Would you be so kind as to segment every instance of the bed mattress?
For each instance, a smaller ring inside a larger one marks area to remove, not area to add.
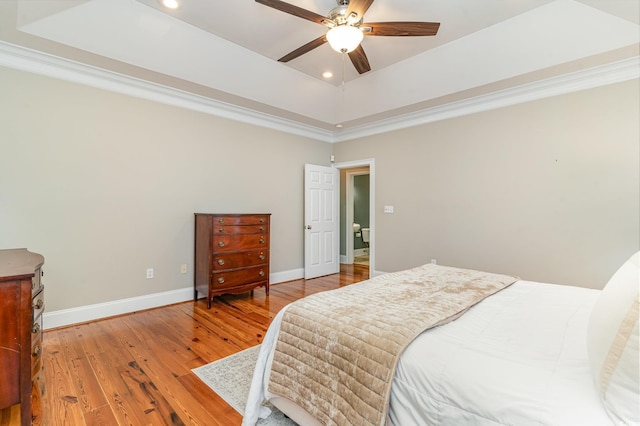
[[[594,385],[587,355],[586,333],[590,313],[601,291],[581,288],[524,281],[519,281],[508,288],[482,301],[457,320],[420,334],[405,350],[398,364],[391,392],[388,423],[396,426],[425,425],[609,425],[613,424],[605,412]],[[242,425],[254,425],[258,418],[269,413],[261,405],[264,399],[269,400],[300,424],[310,425],[314,424],[301,410],[267,391],[270,364],[283,309],[274,319],[263,341]]]

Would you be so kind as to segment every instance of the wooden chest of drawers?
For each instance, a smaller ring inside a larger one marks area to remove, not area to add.
[[[267,296],[269,292],[269,274],[270,214],[207,214],[195,213],[195,222],[194,300],[203,295],[207,297],[207,307],[210,308],[213,297],[227,293],[235,294],[250,291],[257,287],[264,286]]]
[[[42,366],[42,314],[44,310],[44,287],[41,280],[42,273],[41,268],[44,262],[43,256],[29,252],[25,249],[14,249],[10,250],[0,250],[0,409],[21,403],[21,422],[23,426],[32,425],[31,398],[32,382]]]

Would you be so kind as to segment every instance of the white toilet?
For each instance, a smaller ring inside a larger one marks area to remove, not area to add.
[[[368,245],[370,236],[370,228],[361,228],[362,237],[362,241]]]

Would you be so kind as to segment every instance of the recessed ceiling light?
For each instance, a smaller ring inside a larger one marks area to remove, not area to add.
[[[179,4],[178,0],[159,0],[161,5],[162,5],[167,8],[172,9],[176,9],[178,8],[180,4]]]
[[[344,126],[341,124],[336,124],[335,127],[337,128],[341,128]]]
[[[322,73],[323,78],[328,79],[332,77],[333,77],[333,73],[330,71],[326,71]]]

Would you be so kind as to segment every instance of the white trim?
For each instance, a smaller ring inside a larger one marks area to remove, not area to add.
[[[43,329],[47,329],[67,326],[73,324],[80,323],[133,312],[182,302],[193,299],[194,292],[193,287],[189,287],[176,290],[100,303],[73,308],[43,313]]]
[[[68,326],[134,312],[193,300],[194,291],[193,287],[189,287],[170,291],[123,299],[55,311],[43,313],[43,329],[49,329]],[[302,268],[270,274],[270,285],[302,278],[305,270]]]
[[[332,132],[299,123],[223,102],[170,87],[95,67],[0,41],[0,66],[12,68],[76,83],[191,110],[272,129],[327,142],[332,141]]]
[[[369,170],[365,170],[359,167],[354,169],[346,169],[345,178],[346,179],[345,186],[345,230],[344,239],[345,237],[346,264],[353,264],[355,255],[354,250],[354,234],[350,225],[354,220],[354,207],[353,203],[354,193],[354,176],[369,175]]]
[[[640,56],[580,71],[465,100],[427,109],[356,127],[333,132],[200,96],[173,88],[131,77],[0,41],[0,66],[12,68],[145,99],[281,131],[326,142],[339,142],[475,113],[619,82],[640,78]]]
[[[378,271],[374,271],[372,275],[370,276],[372,277],[376,277],[378,276],[387,274],[389,272]]]
[[[335,136],[334,142],[340,142],[443,120],[491,110],[550,97],[640,78],[640,55],[632,58],[531,83],[508,89],[407,114],[349,129],[344,130]]]
[[[304,268],[299,268],[291,270],[278,272],[274,273],[270,273],[270,284],[276,284],[285,282],[304,278]]]

